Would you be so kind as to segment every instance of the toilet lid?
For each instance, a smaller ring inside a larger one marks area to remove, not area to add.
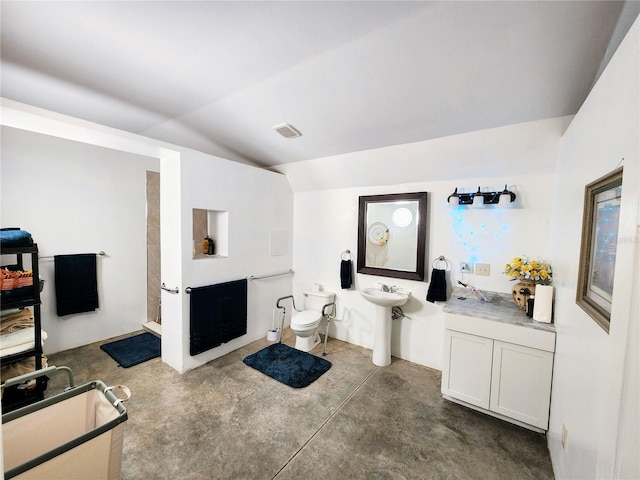
[[[319,321],[321,317],[321,313],[317,311],[311,310],[305,310],[294,315],[291,321],[291,324],[303,327],[315,323]]]

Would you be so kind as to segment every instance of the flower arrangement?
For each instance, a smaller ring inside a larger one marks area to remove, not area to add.
[[[530,280],[542,283],[548,283],[552,282],[552,270],[551,265],[534,259],[530,260],[524,256],[522,257],[514,257],[512,262],[506,264],[505,269],[503,273],[509,276],[511,280]]]

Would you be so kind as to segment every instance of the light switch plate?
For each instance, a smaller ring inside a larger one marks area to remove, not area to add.
[[[475,266],[475,273],[476,275],[485,276],[489,276],[490,274],[490,264],[476,263]]]

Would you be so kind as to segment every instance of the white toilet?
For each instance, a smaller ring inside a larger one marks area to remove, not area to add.
[[[318,331],[318,326],[323,318],[322,311],[325,306],[335,301],[335,294],[327,291],[313,291],[311,292],[304,292],[304,310],[294,314],[291,320],[291,328],[294,332],[296,336],[295,348],[302,351],[309,352],[319,344],[321,340]]]

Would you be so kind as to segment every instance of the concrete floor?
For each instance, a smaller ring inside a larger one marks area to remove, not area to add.
[[[126,421],[122,470],[122,479],[275,479],[279,480],[322,479],[553,479],[553,473],[544,436],[443,400],[440,393],[440,372],[395,358],[389,367],[379,368],[370,363],[372,351],[329,338],[327,358],[333,367],[315,382],[304,389],[292,389],[241,363],[244,357],[268,345],[267,340],[260,340],[180,376],[158,358],[127,369],[121,368],[96,343],[49,356],[49,364],[71,366],[77,385],[93,380],[101,380],[108,384],[125,384],[132,390],[132,398],[126,403],[130,420]],[[48,396],[59,393],[66,384],[65,375],[57,374],[49,380]],[[284,342],[293,346],[292,334],[287,330]],[[320,345],[312,353],[322,355]]]

